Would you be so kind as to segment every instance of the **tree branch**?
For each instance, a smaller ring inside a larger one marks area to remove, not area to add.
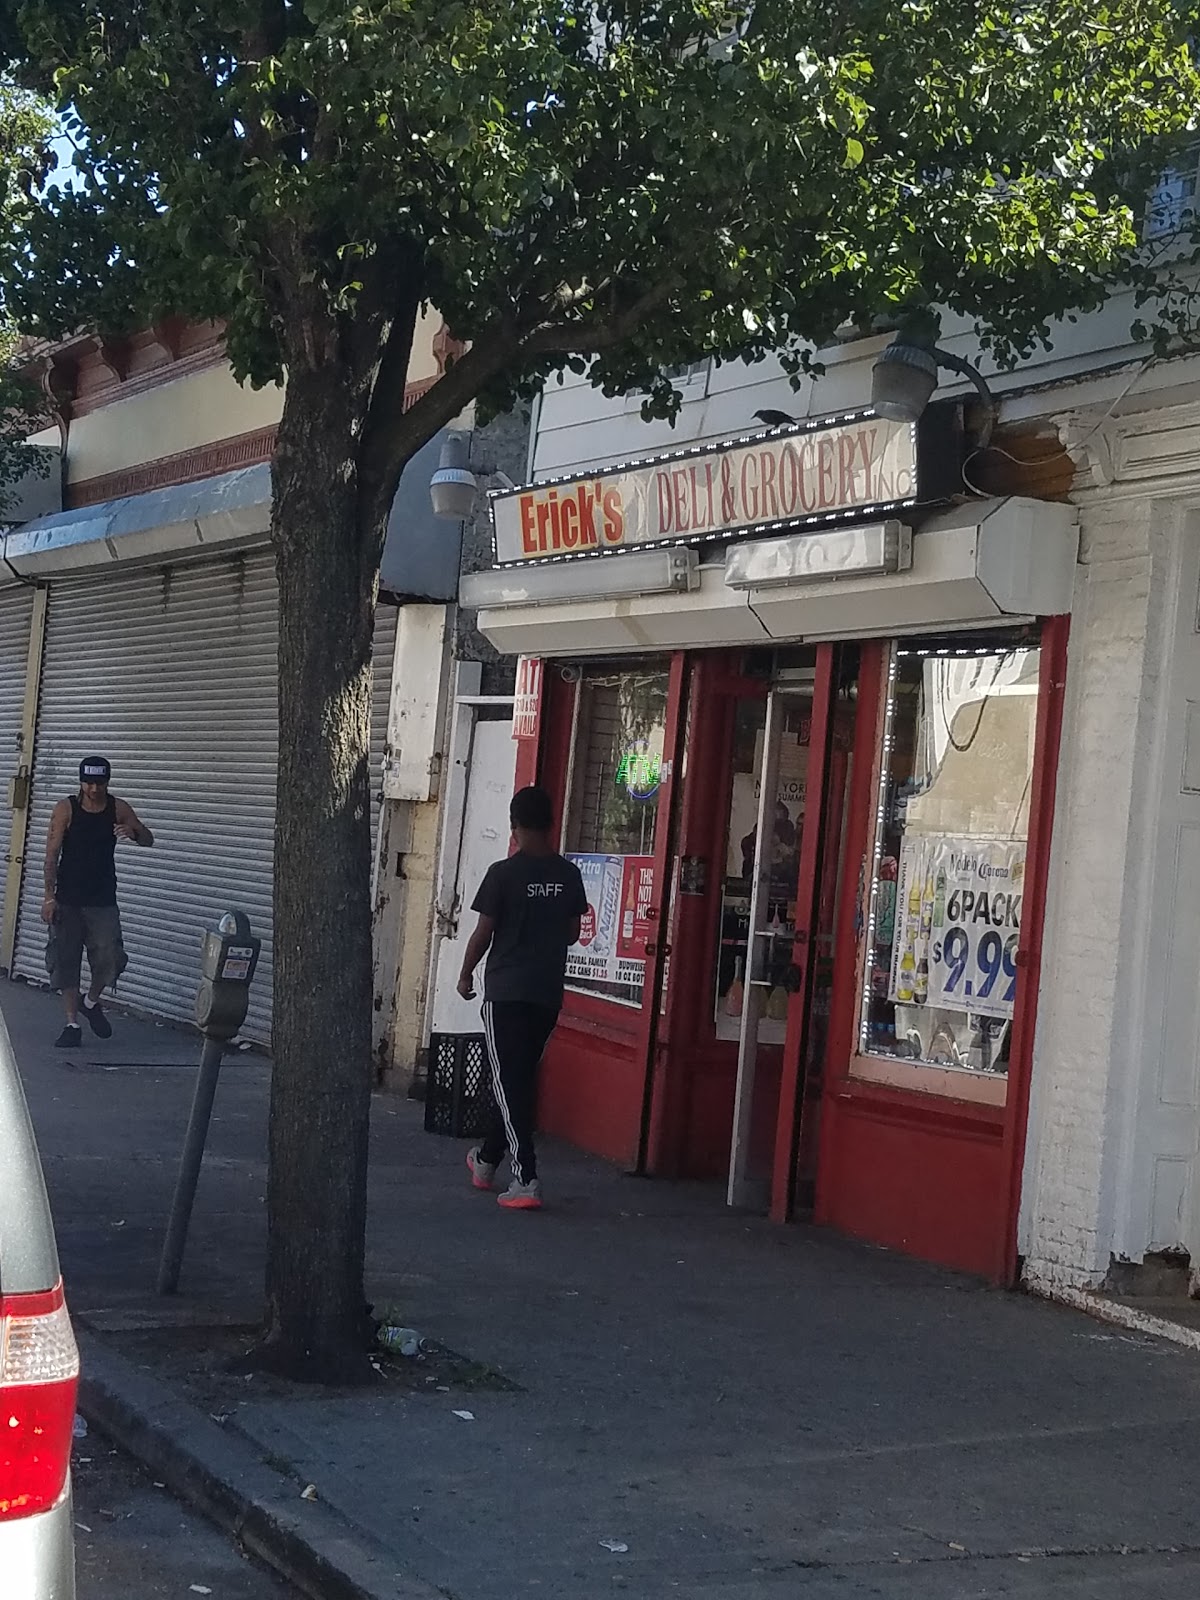
[[[416,325],[420,307],[420,299],[415,288],[398,296],[373,383],[359,453],[359,485],[360,527],[376,525],[387,515],[403,468],[394,469],[393,433],[404,417],[404,403]]]
[[[390,336],[376,383],[360,454],[361,503],[364,514],[380,521],[390,507],[406,464],[438,431],[459,416],[491,379],[517,358],[594,353],[617,346],[631,336],[648,316],[667,302],[677,285],[666,278],[621,310],[591,321],[565,325],[542,317],[525,332],[515,320],[497,320],[414,405],[404,411],[404,381],[399,374],[405,341],[399,318]],[[407,353],[402,360],[407,378]]]
[[[615,347],[631,337],[648,317],[668,301],[677,288],[674,279],[668,276],[623,309],[589,322],[566,324],[544,321],[521,340],[521,350],[530,356],[549,355],[591,354]]]
[[[360,472],[366,476],[363,492],[370,496],[369,501],[360,500],[364,512],[386,515],[407,462],[444,427],[458,417],[493,377],[505,368],[521,349],[520,333],[508,322],[496,322],[405,412],[403,387],[397,382],[400,345],[396,346],[394,363],[390,364],[386,385],[376,385],[360,452]]]

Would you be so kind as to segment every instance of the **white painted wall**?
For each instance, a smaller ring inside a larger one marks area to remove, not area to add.
[[[1149,1251],[1182,1246],[1200,1260],[1200,855],[1195,845],[1200,799],[1181,790],[1183,773],[1195,773],[1195,722],[1187,702],[1200,702],[1200,535],[1195,508],[1200,501],[1200,377],[1191,363],[1173,373],[1166,406],[1142,399],[1135,410],[1115,422],[1099,406],[1063,420],[1067,435],[1090,437],[1081,485],[1081,563],[1073,618],[1020,1234],[1028,1282],[1043,1290],[1077,1289],[1101,1284],[1113,1258],[1138,1261]]]
[[[803,379],[796,390],[776,360],[715,366],[683,387],[684,402],[676,423],[641,421],[639,395],[605,398],[582,377],[568,373],[547,383],[541,400],[533,453],[533,476],[537,479],[562,475],[757,429],[754,412],[774,408],[798,417],[825,415],[869,404],[872,364],[891,336],[856,341],[819,352],[826,373],[818,379]],[[1054,329],[1054,350],[1039,353],[1010,373],[999,373],[987,358],[980,365],[1004,403],[1005,421],[1047,415],[1047,397],[1041,385],[1076,379],[1095,368],[1145,359],[1147,352],[1131,343],[1127,332],[1136,313],[1129,299],[1122,297],[1095,315],[1077,323],[1063,322]],[[943,346],[969,359],[980,360],[979,344],[966,323],[947,322]],[[946,373],[938,394],[951,395],[970,390]]]
[[[453,634],[452,610],[449,606],[412,604],[400,607],[394,663],[374,895],[375,959],[374,1055],[377,1067],[394,1086],[404,1088],[412,1079],[423,1044],[437,876],[439,809],[446,744],[449,733],[450,654]]]

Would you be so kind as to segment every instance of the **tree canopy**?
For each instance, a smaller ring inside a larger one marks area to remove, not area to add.
[[[25,91],[0,81],[0,232],[19,242],[52,160],[47,147],[55,124],[47,107]],[[15,328],[0,321],[0,524],[10,509],[15,487],[28,473],[47,470],[45,457],[25,441],[45,423],[48,405],[35,384],[25,375],[19,356],[19,339]]]
[[[613,390],[644,382],[685,359],[783,350],[796,358],[840,323],[932,303],[977,319],[1002,357],[1024,353],[1058,311],[1097,304],[1139,243],[1133,207],[1164,147],[1189,129],[1197,100],[1186,14],[1162,0],[961,5],[961,0],[863,0],[851,8],[814,0],[475,0],[14,0],[0,29],[0,42],[25,82],[55,96],[75,147],[76,182],[49,189],[7,269],[4,291],[12,314],[46,332],[87,324],[115,330],[167,310],[227,320],[234,368],[256,384],[280,376],[297,308],[327,318],[348,341],[406,325],[412,303],[436,303],[458,336],[481,347],[469,386],[500,404],[564,363],[596,358],[595,377]]]

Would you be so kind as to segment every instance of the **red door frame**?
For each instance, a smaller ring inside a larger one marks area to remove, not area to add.
[[[786,1221],[791,1212],[802,1075],[808,1037],[820,869],[827,828],[829,824],[827,783],[833,695],[836,687],[834,672],[835,647],[827,643],[817,646],[806,781],[806,803],[801,838],[792,965],[796,972],[795,987],[789,1001],[777,1113],[769,1211],[771,1221]]]
[[[970,1263],[959,1257],[949,1262],[1008,1286],[1015,1282],[1018,1270],[1017,1231],[1023,1169],[1066,661],[1067,617],[1048,619],[1041,629],[1038,697],[1024,903],[1006,1099],[1003,1107],[975,1104],[852,1077],[849,1067],[857,1046],[860,996],[860,941],[866,917],[874,815],[882,759],[881,740],[890,645],[880,640],[864,647],[861,661],[853,786],[847,828],[847,863],[861,862],[857,875],[848,878],[840,909],[829,1040],[829,1062],[822,1121],[815,1220],[840,1226],[839,1185],[851,1180],[839,1170],[839,1138],[848,1124],[885,1129],[908,1140],[915,1169],[920,1160],[913,1139],[961,1141],[950,1154],[965,1164],[985,1156],[997,1175],[1000,1221],[994,1235],[978,1242]],[[924,1185],[937,1182],[928,1164],[921,1171]],[[940,1260],[936,1248],[920,1252]]]
[[[658,929],[657,935],[646,940],[642,1003],[634,1035],[634,1058],[644,1063],[644,1084],[636,1166],[638,1174],[646,1173],[650,1153],[660,1138],[655,1129],[656,1103],[661,1107],[662,1095],[656,1093],[658,1079],[659,1037],[663,1005],[663,990],[670,953],[673,917],[675,844],[679,828],[679,808],[677,804],[687,725],[688,681],[688,656],[676,651],[670,661],[662,775],[656,812],[653,891],[655,903],[648,908],[647,917]]]
[[[837,919],[828,1044],[827,1092],[834,1087],[849,1061],[853,1048],[858,1002],[858,956],[859,922],[866,874],[861,868],[854,872],[854,862],[864,862],[871,825],[879,770],[878,747],[886,683],[888,646],[879,640],[864,643],[860,654],[850,802],[847,815],[845,850],[846,872]]]
[[[737,1045],[713,1038],[709,997],[713,996],[717,955],[713,936],[719,920],[728,812],[734,704],[741,698],[767,697],[767,680],[743,675],[738,664],[745,651],[698,651],[687,657],[687,690],[694,713],[687,728],[686,777],[677,795],[675,857],[700,863],[704,883],[685,892],[677,882],[670,911],[671,972],[658,1024],[645,1169],[655,1175],[678,1177],[688,1170],[698,1097],[711,1085],[712,1075],[726,1076],[722,1058],[729,1057],[727,1075],[732,1095]]]

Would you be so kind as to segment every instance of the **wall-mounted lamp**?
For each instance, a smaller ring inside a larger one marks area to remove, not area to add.
[[[874,364],[872,376],[872,405],[877,414],[887,420],[912,423],[920,417],[937,387],[939,367],[960,374],[973,384],[983,401],[984,417],[973,442],[976,449],[984,449],[989,442],[997,417],[997,402],[980,372],[963,358],[936,346],[927,346],[907,341],[900,335],[882,353]]]
[[[494,468],[480,467],[473,469],[469,462],[470,436],[467,432],[448,432],[442,444],[438,468],[430,479],[430,495],[434,516],[461,523],[469,518],[479,489],[491,482],[507,490],[516,487],[508,475]]]

